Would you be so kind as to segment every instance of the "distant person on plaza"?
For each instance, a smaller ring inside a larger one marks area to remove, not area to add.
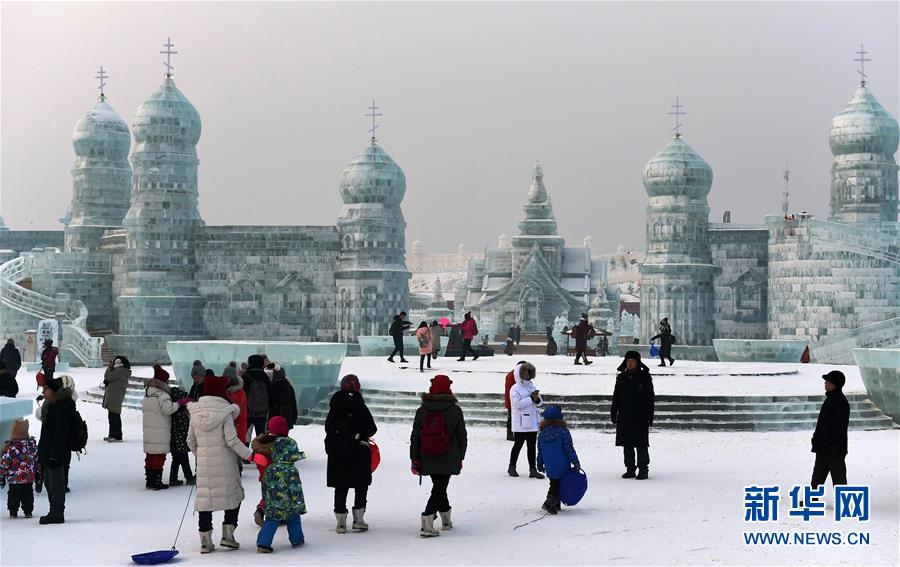
[[[44,348],[41,355],[41,368],[45,381],[52,379],[54,375],[57,361],[59,357],[59,351],[53,344],[53,339],[47,339],[44,343]]]
[[[190,375],[192,379],[199,377],[201,383],[206,374],[206,370],[200,360],[194,360],[191,368]]]
[[[609,356],[609,341],[607,335],[601,335],[599,340],[600,356],[604,357]]]
[[[420,537],[439,537],[440,533],[433,525],[439,513],[443,530],[452,530],[451,507],[447,493],[450,477],[461,473],[467,449],[467,435],[464,416],[450,387],[453,382],[445,375],[436,375],[431,381],[429,392],[422,395],[422,403],[416,412],[410,437],[411,472],[415,475],[430,476],[432,483],[431,494],[421,515]]]
[[[103,438],[104,441],[113,443],[122,442],[123,438],[121,414],[129,382],[132,376],[131,367],[127,358],[123,356],[115,356],[104,373],[103,383],[105,388],[102,405],[107,410],[109,427],[108,436]]]
[[[618,369],[611,407],[611,420],[616,426],[616,446],[622,446],[626,471],[621,478],[634,478],[641,480],[648,478],[649,456],[649,429],[653,422],[655,401],[652,379],[648,367],[641,362],[640,354],[636,351],[628,351]],[[635,451],[637,455],[637,463],[635,463]],[[637,467],[638,473],[634,474]]]
[[[426,321],[422,321],[416,330],[415,335],[419,346],[420,362],[420,372],[424,372],[424,365],[427,359],[427,368],[431,370],[432,346],[432,333]]]
[[[389,329],[389,334],[393,337],[394,348],[391,354],[388,358],[388,361],[393,363],[395,354],[400,354],[400,362],[407,362],[404,356],[404,351],[403,338],[406,330],[411,327],[411,323],[406,320],[406,312],[404,311],[399,314],[394,316],[392,323]]]
[[[270,390],[268,418],[279,416],[284,417],[287,422],[289,431],[294,427],[298,418],[298,411],[295,391],[290,381],[287,377],[285,371],[280,365],[276,365],[274,369]]]
[[[26,518],[31,518],[34,506],[34,494],[35,486],[31,483],[36,483],[37,492],[41,492],[41,480],[37,466],[38,456],[37,442],[34,437],[29,435],[29,423],[27,419],[18,419],[13,422],[9,439],[3,443],[3,448],[0,454],[0,490],[9,483],[8,489],[7,506],[10,518],[17,518],[20,506]]]
[[[812,451],[816,456],[811,482],[812,487],[815,488],[824,483],[830,472],[833,485],[846,485],[847,481],[845,458],[848,451],[848,440],[847,436],[850,414],[849,404],[842,390],[846,380],[843,373],[835,370],[823,375],[826,398],[821,407],[812,439]]]
[[[543,411],[543,419],[540,423],[540,432],[538,438],[537,468],[549,478],[550,484],[547,497],[541,508],[551,514],[556,514],[561,510],[560,491],[561,478],[573,468],[577,472],[580,468],[580,463],[574,448],[571,434],[563,417],[561,408],[555,405],[551,405]]]
[[[576,342],[576,352],[574,364],[581,365],[580,359],[584,359],[584,365],[589,365],[593,363],[587,359],[587,342],[595,336],[596,332],[593,326],[589,323],[587,314],[582,313],[580,322],[571,330]]]
[[[66,470],[71,460],[71,452],[69,444],[76,408],[72,395],[74,391],[64,387],[62,377],[45,381],[42,395],[44,402],[38,409],[42,424],[40,438],[38,444],[38,458],[47,492],[49,503],[49,513],[39,519],[39,524],[57,524],[65,522],[65,508],[67,485]]]
[[[534,367],[525,361],[519,361],[514,369],[508,372],[505,379],[504,404],[507,411],[507,419],[506,423],[507,435],[507,440],[511,442],[515,440],[511,427],[511,411],[510,390],[516,384],[515,373],[519,366],[523,365],[527,365],[532,368]]]
[[[189,396],[196,402],[202,394],[202,384],[206,375],[206,371],[200,360],[194,360],[190,373],[192,384],[189,391]]]
[[[464,316],[464,320],[459,326],[462,336],[462,351],[457,361],[464,361],[467,354],[473,355],[473,360],[477,360],[479,356],[471,347],[472,340],[478,335],[478,328],[475,319],[472,317],[471,312],[466,312]]]
[[[513,337],[508,336],[504,348],[504,354],[511,356],[515,353],[515,345]]]
[[[558,346],[554,338],[551,335],[547,340],[547,346],[546,344],[545,354],[548,356],[556,356],[558,351]]]
[[[515,340],[515,324],[510,324],[507,336],[513,340],[514,342]]]
[[[264,361],[263,357],[259,355],[249,355],[248,360],[248,369],[243,378],[245,392],[247,396],[248,417],[249,423],[256,435],[265,434],[270,402],[270,393],[271,383],[263,367]],[[242,434],[242,439],[246,440],[246,436]]]
[[[510,390],[511,422],[511,428],[514,435],[514,444],[511,451],[508,470],[508,474],[513,477],[518,477],[516,466],[522,446],[526,444],[529,478],[543,479],[544,475],[538,472],[536,466],[536,443],[539,426],[539,407],[543,402],[539,391],[533,383],[536,373],[535,367],[528,363],[517,365],[514,371],[515,383]]]
[[[518,322],[515,326],[514,329],[514,338],[516,345],[519,345],[521,341],[521,328]]]
[[[185,484],[190,486],[195,482],[193,473],[191,469],[189,455],[189,448],[187,444],[187,438],[190,422],[190,414],[185,404],[180,404],[175,412],[171,416],[171,426],[170,449],[172,459],[169,476],[169,487],[176,487]],[[177,386],[171,388],[170,397],[177,400],[186,399],[190,402],[193,401],[184,390]],[[185,478],[183,482],[178,478],[179,468],[181,469]]]
[[[674,340],[668,318],[663,318],[660,323],[659,333],[651,338],[650,341],[660,340],[659,355],[661,363],[658,366],[665,367],[665,360],[668,359],[670,365],[674,365],[674,360],[671,355],[671,348]]]
[[[432,321],[430,328],[431,333],[432,337],[432,360],[437,358],[442,345],[441,344],[442,327],[438,321]]]
[[[164,484],[162,480],[166,456],[170,452],[171,442],[171,416],[182,406],[186,405],[191,399],[186,396],[174,401],[171,396],[171,389],[168,383],[170,375],[159,365],[153,365],[154,376],[148,381],[145,391],[145,396],[142,402],[143,436],[143,447],[145,455],[145,466],[146,488],[156,490],[167,489],[168,485]]]
[[[13,339],[9,338],[5,346],[0,351],[0,363],[4,364],[8,372],[15,378],[21,366],[21,355],[19,351],[16,347]]]
[[[14,398],[18,395],[19,389],[18,384],[15,378],[8,370],[3,362],[0,362],[0,397],[7,397]]]

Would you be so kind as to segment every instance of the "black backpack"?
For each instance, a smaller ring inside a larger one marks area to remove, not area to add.
[[[86,447],[88,440],[88,430],[86,422],[82,418],[78,411],[74,410],[69,431],[68,445],[70,450],[77,453],[86,453]]]
[[[268,413],[269,409],[269,393],[267,384],[260,378],[252,377],[248,395],[248,408],[250,412],[258,415]]]
[[[352,412],[345,412],[328,420],[327,419],[325,428],[326,432],[325,443],[326,454],[330,456],[341,457],[347,457],[353,455],[359,443],[358,436],[355,430],[355,425]]]

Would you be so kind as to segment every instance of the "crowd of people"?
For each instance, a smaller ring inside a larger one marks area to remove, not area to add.
[[[304,545],[301,517],[307,510],[297,462],[307,458],[289,434],[298,417],[295,392],[283,369],[263,355],[252,355],[243,363],[229,362],[219,374],[195,360],[190,372],[192,384],[188,392],[171,384],[168,372],[157,364],[144,384],[142,427],[146,488],[157,491],[184,484],[194,486],[201,554],[214,551],[213,513],[223,512],[219,547],[240,549],[235,533],[245,495],[241,469],[255,464],[262,496],[252,515],[259,529],[255,548],[262,553],[271,553],[278,526],[284,525],[292,547]],[[63,524],[71,456],[86,444],[86,430],[76,408],[75,383],[68,375],[45,378],[35,417],[41,424],[39,440],[29,434],[29,420],[17,420],[0,456],[0,487],[9,484],[7,503],[10,517],[33,517],[35,492],[47,488],[49,512],[40,518],[40,524]],[[523,359],[506,375],[504,400],[507,411],[507,438],[513,442],[507,473],[515,478],[521,450],[525,446],[530,479],[549,479],[548,493],[541,507],[549,515],[561,511],[560,485],[564,476],[581,467],[561,406],[548,404],[536,384],[537,368]],[[348,373],[330,399],[325,425],[326,485],[334,491],[333,510],[337,534],[351,532],[369,529],[366,519],[367,497],[375,466],[372,438],[379,430],[362,394],[359,377]],[[449,376],[439,374],[433,378],[412,419],[409,448],[411,474],[430,478],[432,489],[420,517],[419,536],[429,539],[453,528],[448,490],[451,478],[462,473],[468,442],[464,413],[453,393]],[[651,373],[637,351],[628,351],[618,369],[609,416],[616,427],[615,444],[622,447],[625,470],[621,478],[649,479],[649,431],[653,423],[655,399]],[[830,475],[834,484],[845,484],[849,405],[841,390],[846,379],[838,370],[824,375],[826,395],[811,443],[816,459],[811,484],[818,487]],[[117,444],[123,440],[121,413],[132,369],[127,357],[115,356],[104,373],[103,407],[108,411],[109,431],[104,441]],[[415,330],[421,346],[435,348],[432,327],[424,323]],[[169,453],[172,457],[167,485],[163,480],[164,466]],[[352,489],[354,498],[349,511],[346,503]],[[196,469],[191,470],[190,453],[194,454]]]

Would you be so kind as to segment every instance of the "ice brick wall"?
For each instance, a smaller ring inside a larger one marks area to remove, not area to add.
[[[109,255],[102,253],[70,252],[57,252],[53,250],[33,254],[32,271],[32,290],[51,297],[65,296],[82,301],[88,309],[87,328],[92,329],[111,329],[115,316],[111,301],[112,287],[112,277],[111,264]]]
[[[714,277],[714,304],[715,338],[764,339],[768,336],[767,276],[768,248],[768,231],[765,225],[754,226],[724,223],[709,225],[708,232],[712,261],[719,270]]]
[[[333,341],[336,337],[336,293],[334,272],[339,250],[339,238],[335,227],[294,227],[218,226],[200,229],[196,242],[196,283],[206,303],[203,313],[203,321],[209,336],[216,339],[311,341]]]

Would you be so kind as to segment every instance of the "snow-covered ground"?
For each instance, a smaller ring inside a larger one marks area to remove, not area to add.
[[[787,516],[789,486],[808,482],[814,458],[808,449],[810,432],[751,433],[653,432],[649,481],[622,480],[621,452],[610,433],[573,429],[574,443],[590,480],[590,489],[581,504],[515,530],[516,526],[539,519],[548,482],[506,476],[508,444],[501,429],[470,427],[469,448],[462,475],[451,480],[450,491],[455,528],[435,539],[418,538],[418,519],[430,488],[409,473],[407,424],[382,425],[376,437],[384,457],[370,491],[367,519],[372,527],[367,533],[339,535],[333,532],[332,493],[326,486],[322,427],[297,427],[292,434],[310,458],[300,466],[309,513],[302,518],[307,545],[291,550],[283,530],[276,537],[276,554],[263,556],[255,553],[256,528],[250,515],[260,492],[256,475],[248,469],[243,476],[247,495],[236,537],[245,548],[200,556],[195,515],[189,512],[177,545],[181,564],[213,565],[278,564],[292,563],[338,565],[363,564],[523,565],[816,564],[890,565],[898,563],[898,430],[851,431],[847,465],[850,482],[871,485],[871,521],[866,524],[817,518],[807,524]],[[143,488],[143,461],[139,411],[124,411],[125,443],[105,445],[106,414],[99,405],[78,403],[91,432],[87,455],[73,462],[65,525],[39,526],[36,517],[47,512],[46,493],[37,496],[34,520],[0,518],[0,565],[126,565],[131,554],[170,547],[190,491],[185,487],[150,493]],[[741,531],[867,531],[872,535],[869,546],[744,546]],[[743,524],[743,486],[753,484],[781,484],[782,505],[778,524],[761,526]],[[96,371],[74,371],[80,390],[96,384]],[[455,386],[492,378],[486,373],[454,374]],[[509,360],[482,360],[468,368],[505,368]],[[417,389],[425,379],[417,373],[404,371],[401,378]],[[364,370],[378,365],[348,358],[348,371],[358,362]],[[538,380],[572,380],[571,376],[552,377],[545,369]],[[384,379],[375,371],[363,378],[364,385]],[[803,375],[777,377],[772,380],[801,380]],[[38,434],[40,426],[32,420],[32,432]],[[523,454],[519,470],[526,468]]]

